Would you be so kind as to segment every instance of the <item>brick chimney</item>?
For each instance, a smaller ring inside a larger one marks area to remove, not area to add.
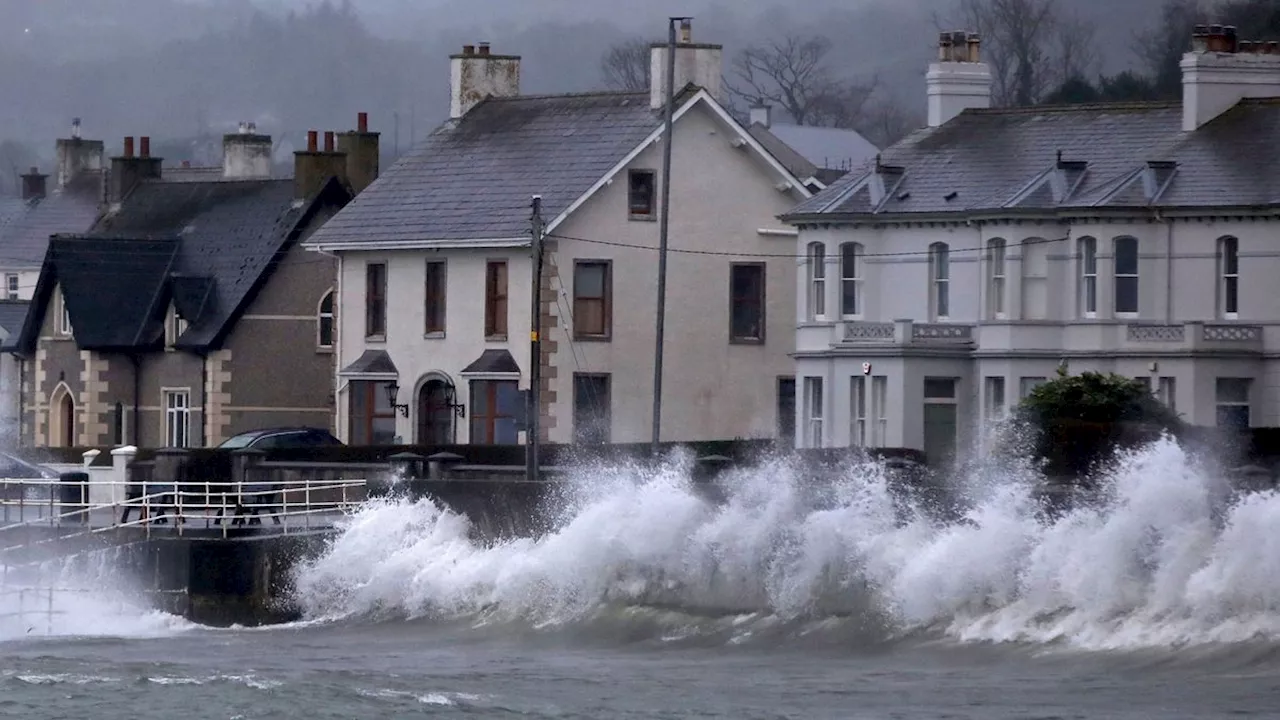
[[[222,166],[224,179],[249,180],[270,179],[272,172],[272,140],[270,135],[258,134],[254,123],[240,123],[237,133],[226,133],[223,138],[223,157]]]
[[[465,44],[461,53],[451,56],[450,76],[451,80],[451,119],[458,119],[487,97],[517,97],[520,92],[520,56],[491,54],[489,43],[480,43],[478,47]]]
[[[134,149],[134,137],[125,137],[122,155],[112,158],[108,190],[108,203],[112,206],[119,205],[140,182],[149,179],[159,179],[161,175],[162,158],[150,156],[150,139],[147,135],[139,138],[139,152],[135,155]]]
[[[357,129],[337,134],[337,151],[346,154],[346,177],[354,194],[358,194],[375,181],[379,174],[380,155],[379,142],[379,133],[368,131],[368,114],[360,111],[357,118]]]
[[[931,64],[926,75],[928,102],[928,127],[939,127],[952,119],[965,110],[989,108],[991,103],[992,77],[989,65],[981,61],[979,35],[972,33],[957,31],[941,34],[939,40],[939,52],[937,61]]]
[[[21,176],[22,182],[22,199],[26,201],[42,199],[46,196],[46,180],[48,176],[40,173],[38,168],[33,166],[28,173]]]
[[[100,171],[104,166],[104,143],[100,140],[86,140],[81,138],[81,118],[74,118],[72,124],[70,137],[56,140],[56,181],[58,189],[64,187],[76,176],[85,171]]]
[[[722,73],[722,56],[723,46],[718,44],[697,44],[692,41],[692,20],[684,20],[678,30],[675,58],[675,72],[674,85],[676,93],[690,83],[704,89],[719,102],[724,103],[726,99],[723,92]],[[650,104],[653,109],[659,109],[665,106],[669,93],[666,86],[668,47],[666,43],[653,43],[650,47]]]
[[[337,177],[346,183],[346,155],[335,150],[335,133],[329,130],[324,133],[324,150],[318,149],[318,133],[314,129],[307,132],[307,150],[295,152],[295,161],[294,180],[296,200],[307,201],[313,198],[330,178]]]
[[[1192,50],[1184,55],[1181,63],[1183,90],[1183,131],[1192,132],[1246,98],[1280,97],[1280,50],[1275,43],[1239,40],[1235,26],[1197,25],[1193,33]]]

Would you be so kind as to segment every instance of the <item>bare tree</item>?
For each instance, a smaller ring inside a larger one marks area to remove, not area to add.
[[[886,94],[875,97],[869,102],[857,127],[858,131],[869,141],[880,148],[886,148],[900,141],[913,131],[924,126],[925,119],[920,111],[908,109],[899,99]]]
[[[1177,97],[1181,91],[1181,73],[1179,62],[1184,52],[1189,49],[1194,24],[1206,21],[1206,14],[1201,0],[1165,0],[1160,18],[1153,27],[1135,34],[1135,51],[1146,69],[1156,88],[1158,94],[1165,97]]]
[[[648,89],[650,84],[650,44],[640,38],[633,38],[615,44],[608,49],[601,60],[601,71],[606,85],[613,89],[624,91],[642,91]]]
[[[831,70],[827,58],[832,46],[827,37],[787,35],[779,39],[744,49],[733,59],[732,70],[735,77],[727,83],[730,94],[751,105],[774,105],[786,112],[796,124],[853,127],[860,121],[866,105],[876,88],[876,80],[859,81],[837,77]]]

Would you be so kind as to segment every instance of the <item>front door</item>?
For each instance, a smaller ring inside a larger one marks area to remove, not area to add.
[[[444,380],[434,379],[424,384],[419,392],[417,412],[418,422],[418,444],[432,446],[454,444],[454,411],[449,405],[451,387]]]
[[[944,467],[954,461],[957,442],[957,405],[948,403],[925,403],[924,408],[924,450],[928,464],[937,467]]]

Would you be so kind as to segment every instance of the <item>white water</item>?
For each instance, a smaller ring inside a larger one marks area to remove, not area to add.
[[[782,463],[735,475],[725,504],[708,503],[689,483],[684,467],[670,467],[652,475],[625,468],[584,474],[575,481],[575,496],[558,531],[541,538],[484,544],[468,539],[469,521],[429,502],[374,501],[358,512],[324,557],[302,567],[296,580],[298,598],[313,619],[371,615],[461,617],[548,623],[586,622],[606,607],[645,605],[746,614],[733,622],[834,622],[835,613],[881,628],[887,638],[928,631],[963,641],[1055,643],[1091,650],[1280,640],[1280,495],[1264,493],[1235,497],[1172,441],[1162,441],[1122,459],[1108,480],[1104,502],[1047,520],[1032,497],[1032,474],[987,464],[961,480],[972,507],[958,523],[935,520],[920,512],[898,511],[877,466],[854,468],[824,497]]]

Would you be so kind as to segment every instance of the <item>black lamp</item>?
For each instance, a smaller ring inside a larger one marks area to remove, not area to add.
[[[385,386],[388,402],[393,411],[399,410],[404,418],[409,416],[409,408],[408,404],[397,404],[396,400],[398,395],[399,387],[397,383],[393,381]]]
[[[457,402],[456,395],[456,388],[452,384],[448,384],[445,390],[445,403],[446,407],[451,408],[457,417],[465,417],[465,405]]]

